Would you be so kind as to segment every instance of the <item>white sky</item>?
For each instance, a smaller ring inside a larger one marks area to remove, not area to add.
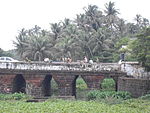
[[[68,18],[72,19],[76,17],[76,14],[79,14],[83,12],[83,7],[87,7],[89,4],[96,5],[102,10],[104,10],[104,4],[109,2],[110,0],[5,0],[0,0],[0,47],[4,50],[8,50],[14,48],[13,45],[12,40],[16,40],[15,39],[21,29],[24,28],[28,29],[34,27],[34,25],[37,25],[43,28],[48,29],[50,28],[50,23],[59,22],[57,21],[64,20],[65,17]],[[120,10],[119,11],[121,14],[119,16],[126,20],[130,22],[132,21],[136,14],[140,14],[144,17],[150,20],[150,0],[111,0],[113,2],[115,2],[115,7]]]

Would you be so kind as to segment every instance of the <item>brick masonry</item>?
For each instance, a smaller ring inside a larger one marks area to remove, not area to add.
[[[101,82],[103,81],[104,77],[105,76],[81,76],[87,85],[88,88],[91,89],[101,89]]]
[[[74,86],[76,84],[74,84],[77,77],[77,76],[62,75],[52,75],[54,79],[58,85],[59,93],[60,96],[75,96],[75,90],[76,90]]]
[[[43,81],[45,77],[43,74],[43,76],[39,75],[27,75],[25,76],[26,84],[26,93],[29,95],[36,97],[43,97],[44,95],[42,84]]]
[[[0,75],[0,93],[11,93],[12,91],[13,85],[13,81],[16,75]]]
[[[133,97],[137,97],[142,96],[149,92],[150,92],[150,80],[146,79],[131,78],[125,77],[120,77],[118,80],[118,91],[127,91],[131,93]]]

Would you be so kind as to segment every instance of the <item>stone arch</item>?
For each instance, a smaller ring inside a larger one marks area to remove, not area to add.
[[[46,75],[43,81],[42,82],[42,90],[43,96],[51,96],[51,82],[52,76],[50,75]]]
[[[23,76],[21,75],[23,74],[17,74],[14,79],[13,82],[13,84],[12,93],[18,92],[16,93],[26,93],[25,88],[26,90],[26,82]]]
[[[51,83],[51,92],[53,96],[58,96],[59,95],[59,91],[57,82],[55,81],[53,77],[52,76]]]
[[[76,88],[75,86],[76,90],[75,88],[76,92],[75,98],[76,97],[78,99],[84,99],[86,95],[87,92],[89,91],[86,83],[82,77],[80,76],[78,76],[75,81],[76,83],[75,82]]]
[[[81,76],[87,85],[88,89],[92,90],[101,89],[101,83],[105,77],[102,75],[81,75]]]

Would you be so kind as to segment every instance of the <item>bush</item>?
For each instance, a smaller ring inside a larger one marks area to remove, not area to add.
[[[126,99],[130,99],[131,98],[131,94],[128,92],[121,91],[117,92],[113,91],[104,91],[94,90],[96,91],[92,91],[87,94],[87,99],[90,100],[97,100],[109,98],[109,97],[114,98],[126,100]]]
[[[107,78],[105,79],[104,79],[101,85],[102,85],[102,89],[107,90],[115,90],[115,81],[113,79]]]
[[[76,81],[76,88],[80,90],[84,90],[87,89],[87,85],[86,84],[82,78],[78,78]]]
[[[22,93],[16,93],[12,94],[12,99],[16,100],[25,99],[29,97],[29,96]]]
[[[146,95],[139,97],[142,99],[146,100],[150,100],[150,94],[146,94]]]
[[[0,94],[0,100],[16,100],[25,99],[29,98],[29,96],[25,94],[21,93],[15,93],[13,94]]]
[[[98,96],[98,91],[95,90],[95,91],[88,92],[87,95],[87,99],[90,100],[95,100]]]
[[[126,99],[130,99],[131,97],[131,93],[124,91],[118,91],[120,92],[115,92],[115,94],[113,96],[116,98],[120,98],[126,100]]]

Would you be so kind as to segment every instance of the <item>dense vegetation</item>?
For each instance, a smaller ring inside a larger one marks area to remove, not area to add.
[[[57,100],[53,100],[53,99],[45,102],[37,103],[28,103],[24,101],[0,101],[0,113],[24,113],[22,112],[31,113],[149,113],[150,109],[150,101],[138,99],[136,101],[135,99],[127,100],[120,104],[116,104],[110,105],[105,103],[93,101],[73,101]]]
[[[149,55],[150,51],[149,47],[150,43],[149,39],[150,33],[149,29],[150,23],[149,25],[149,20],[145,18],[138,14],[134,17],[135,22],[133,23],[128,22],[118,16],[120,12],[115,6],[115,2],[110,2],[105,4],[105,10],[100,9],[95,5],[89,5],[83,9],[85,13],[77,14],[76,19],[72,20],[65,18],[64,20],[57,23],[51,23],[50,26],[51,29],[47,30],[43,29],[36,25],[36,26],[30,29],[22,29],[19,33],[14,42],[16,49],[13,53],[17,53],[20,58],[20,60],[24,60],[26,58],[36,61],[43,61],[43,59],[47,57],[51,59],[51,60],[55,60],[59,61],[65,57],[70,57],[74,61],[78,60],[82,60],[84,56],[87,56],[88,58],[98,62],[115,62],[119,61],[119,57],[120,53],[125,53],[126,57],[126,60],[134,61],[137,60],[141,62],[141,64],[147,68],[149,68],[150,64],[150,59]],[[0,51],[0,56],[7,55]],[[143,45],[145,46],[140,46]]]

